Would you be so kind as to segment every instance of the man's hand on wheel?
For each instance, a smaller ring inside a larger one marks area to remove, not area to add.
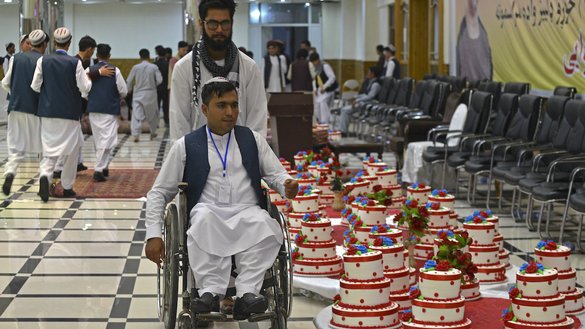
[[[293,199],[296,195],[298,192],[298,181],[293,179],[288,179],[284,181],[285,195],[288,200],[289,199]]]
[[[147,240],[145,247],[145,253],[148,259],[155,263],[159,266],[159,268],[165,257],[165,249],[163,239],[158,237],[154,237],[156,238],[151,238]]]

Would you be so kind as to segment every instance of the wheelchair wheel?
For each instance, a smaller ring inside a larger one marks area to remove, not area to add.
[[[272,273],[275,281],[270,293],[273,297],[272,310],[275,314],[275,316],[271,322],[271,329],[287,329],[287,324],[289,301],[288,296],[293,293],[289,289],[288,285],[287,262],[287,255],[281,252],[275,262]]]
[[[174,329],[177,321],[178,288],[179,278],[179,265],[176,256],[178,252],[178,242],[177,238],[179,233],[178,228],[176,224],[178,220],[178,212],[175,204],[170,204],[165,217],[163,237],[165,245],[165,257],[162,269],[162,284],[160,281],[160,268],[159,272],[158,297],[159,309],[159,317],[164,324],[166,329]],[[181,321],[185,318],[181,316]]]

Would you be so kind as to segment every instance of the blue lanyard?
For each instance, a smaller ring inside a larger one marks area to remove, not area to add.
[[[221,154],[215,142],[209,127],[207,127],[208,132],[211,139],[218,155],[222,163],[223,169],[223,177],[227,176],[226,175],[227,159],[230,141],[231,139],[231,131],[229,132],[228,139],[225,152],[223,159],[221,155]]]

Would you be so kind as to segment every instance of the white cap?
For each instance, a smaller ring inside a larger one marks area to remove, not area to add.
[[[206,81],[204,84],[205,85],[216,82],[228,83],[232,83],[230,81],[223,77],[219,76],[217,77],[215,77]]]
[[[65,44],[71,40],[72,36],[68,28],[64,27],[59,27],[61,28],[57,28],[54,32],[54,39],[57,43],[61,44]]]
[[[33,30],[28,36],[32,46],[38,46],[42,44],[46,39],[46,35],[44,31],[39,29],[35,30]]]
[[[25,35],[22,35],[19,41],[19,43],[21,43],[28,38],[28,34],[23,34]]]
[[[396,52],[396,47],[392,44],[391,44],[387,47],[389,48],[391,52]]]

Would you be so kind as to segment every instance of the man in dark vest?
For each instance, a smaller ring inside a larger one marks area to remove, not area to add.
[[[309,61],[315,66],[315,75],[313,87],[315,98],[315,102],[317,106],[317,118],[320,124],[329,124],[331,114],[330,113],[330,107],[333,100],[335,90],[339,87],[335,74],[331,66],[326,62],[321,60],[318,53],[314,52],[309,55]]]
[[[5,166],[4,181],[2,188],[4,194],[8,196],[18,167],[23,160],[26,153],[41,153],[42,149],[40,134],[40,119],[37,115],[39,95],[30,88],[37,61],[44,53],[48,45],[49,38],[43,30],[34,30],[29,35],[28,39],[33,47],[31,51],[18,53],[13,58],[1,85],[10,95],[8,110],[7,145],[8,149],[8,160]]]
[[[341,108],[340,112],[339,125],[337,128],[339,130],[343,133],[347,133],[348,128],[351,114],[356,108],[356,104],[373,100],[377,97],[381,89],[381,84],[379,80],[380,74],[378,66],[373,66],[369,68],[365,81],[367,85],[366,91],[357,95],[352,101],[352,105],[347,105]]]
[[[48,201],[49,195],[49,182],[52,177],[56,162],[60,156],[66,156],[61,177],[64,197],[74,197],[73,184],[76,178],[78,158],[83,137],[80,122],[82,111],[80,94],[88,93],[92,84],[78,59],[67,54],[72,38],[70,31],[65,26],[56,29],[53,35],[56,52],[38,59],[31,86],[34,91],[40,93],[38,115],[41,119],[41,136],[43,155],[40,165],[39,195],[44,202]]]
[[[115,76],[107,77],[102,77],[92,80],[92,88],[88,96],[87,112],[88,112],[96,150],[96,161],[94,169],[93,180],[100,182],[104,182],[109,174],[108,165],[109,156],[112,149],[117,145],[118,141],[117,135],[118,129],[118,122],[117,118],[120,114],[120,106],[121,98],[125,97],[127,93],[127,87],[124,79],[119,69],[109,63],[111,48],[108,44],[99,44],[97,47],[97,57],[99,62],[91,67],[86,69],[87,74],[92,70],[98,70],[103,66],[109,66],[115,69]]]
[[[146,223],[147,230],[145,251],[148,258],[159,265],[164,257],[164,245],[161,232],[166,204],[178,193],[178,184],[183,181],[189,183],[186,191],[191,225],[187,233],[187,243],[189,260],[200,298],[194,300],[192,305],[196,313],[219,312],[219,301],[228,289],[233,255],[239,274],[235,280],[236,298],[233,310],[234,319],[243,320],[256,313],[263,313],[267,307],[267,301],[259,294],[266,270],[272,266],[283,240],[280,225],[263,209],[265,203],[260,186],[260,179],[289,199],[296,195],[299,183],[290,177],[263,137],[258,133],[246,127],[235,125],[239,113],[238,96],[235,85],[221,77],[209,79],[202,89],[202,112],[207,118],[207,124],[179,139],[172,146],[151,191],[147,195]]]
[[[299,49],[297,52],[295,61],[291,65],[288,72],[289,77],[288,78],[291,82],[291,87],[293,92],[298,91],[312,91],[312,82],[313,78],[310,72],[309,62],[307,59],[309,55],[307,49]]]
[[[267,54],[261,60],[260,67],[264,77],[264,87],[267,92],[283,92],[285,87],[285,75],[287,68],[287,64],[286,57],[280,53],[280,45],[278,40],[271,40],[267,42]]]

